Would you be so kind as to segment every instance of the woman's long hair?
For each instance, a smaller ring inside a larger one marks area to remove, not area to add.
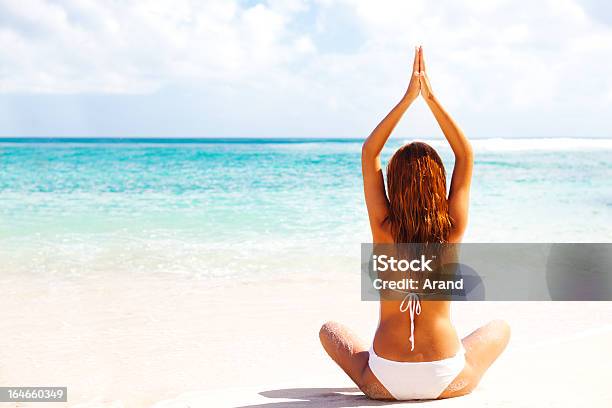
[[[395,152],[388,165],[387,172],[388,197],[390,204],[389,213],[387,220],[395,243],[446,243],[449,237],[451,225],[446,194],[446,174],[441,158],[433,148],[426,143],[418,142],[413,142],[402,147]]]

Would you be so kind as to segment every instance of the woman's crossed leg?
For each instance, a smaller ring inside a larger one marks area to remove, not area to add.
[[[390,400],[394,399],[372,372],[368,366],[369,354],[369,346],[364,342],[353,332],[345,326],[335,322],[327,322],[321,328],[319,335],[322,345],[328,354],[369,398],[381,400]],[[510,329],[508,324],[501,320],[494,320],[474,331],[462,340],[465,351],[466,363],[464,368],[461,372],[442,393],[438,398],[447,398],[461,396],[471,392],[478,384],[486,371],[505,349],[510,337]]]

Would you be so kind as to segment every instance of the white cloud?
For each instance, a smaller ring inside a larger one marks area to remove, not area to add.
[[[3,72],[0,82],[0,90],[7,92],[109,92],[130,93],[151,92],[168,83],[215,80],[238,80],[289,63],[297,56],[313,48],[305,34],[297,35],[286,30],[292,12],[302,10],[295,5],[279,3],[272,7],[261,4],[250,7],[240,7],[235,2],[223,0],[199,2],[185,0],[106,2],[68,0],[58,1],[0,1],[0,9],[3,15],[0,27],[0,57],[3,62]]]
[[[409,78],[413,44],[425,45],[433,87],[453,109],[471,114],[512,115],[533,115],[533,111],[562,112],[593,106],[600,110],[611,106],[612,82],[608,74],[612,66],[612,27],[589,15],[578,1],[566,0],[521,2],[496,0],[454,2],[341,0],[272,0],[259,4],[228,0],[190,1],[141,0],[110,2],[90,0],[0,0],[0,93],[119,94],[151,94],[172,86],[206,89],[214,99],[216,92],[261,93],[260,108],[278,112],[289,103],[301,104],[306,116],[321,117],[324,109],[330,110],[353,131],[348,121],[364,121],[383,112],[402,92]],[[340,23],[339,10],[359,32],[344,34],[358,36],[358,47],[348,47],[339,33],[330,31],[335,22]]]

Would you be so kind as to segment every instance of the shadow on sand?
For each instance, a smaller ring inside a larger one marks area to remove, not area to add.
[[[271,390],[258,393],[267,398],[295,399],[295,401],[282,401],[251,405],[245,405],[235,408],[320,408],[318,407],[333,408],[392,405],[399,403],[406,403],[406,401],[378,401],[369,399],[357,388],[291,388],[287,389]]]

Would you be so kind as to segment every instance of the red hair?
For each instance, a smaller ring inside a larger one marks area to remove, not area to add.
[[[394,153],[387,167],[387,177],[388,195],[390,206],[386,221],[390,224],[391,232],[395,243],[444,243],[448,241],[451,228],[451,224],[446,193],[446,175],[442,160],[435,150],[426,143],[414,142],[403,146]]]

